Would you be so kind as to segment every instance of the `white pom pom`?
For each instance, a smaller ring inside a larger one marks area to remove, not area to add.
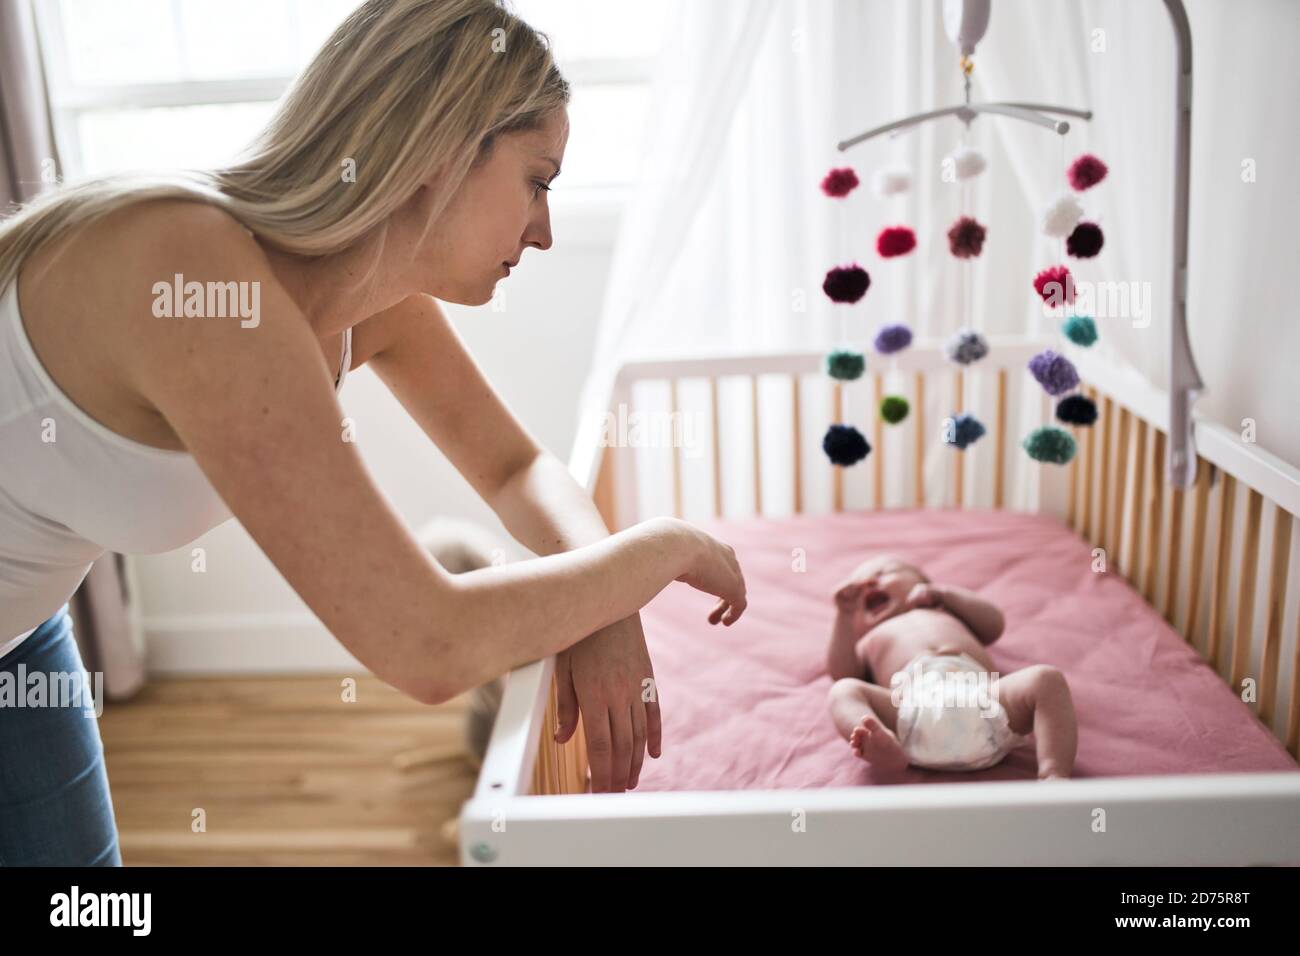
[[[881,198],[904,193],[911,187],[912,179],[911,173],[906,167],[896,166],[878,170],[873,174],[872,181],[873,192]]]
[[[1083,207],[1073,195],[1063,194],[1051,203],[1044,212],[1042,218],[1042,230],[1046,235],[1057,238],[1068,237],[1084,214]]]
[[[978,150],[964,146],[961,146],[947,158],[952,164],[956,178],[960,181],[971,179],[982,173],[987,167],[987,162],[983,154]]]

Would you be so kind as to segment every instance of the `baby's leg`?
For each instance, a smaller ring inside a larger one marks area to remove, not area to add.
[[[1032,732],[1035,736],[1039,779],[1068,777],[1072,774],[1077,748],[1077,722],[1068,685],[1061,670],[1047,665],[1035,665],[1000,678],[996,683],[998,699],[1006,711],[1011,730],[1022,735]]]
[[[897,711],[890,698],[890,690],[855,678],[841,678],[831,687],[828,703],[832,718],[841,735],[848,740],[855,755],[884,770],[899,770],[907,766],[908,761],[896,737]]]

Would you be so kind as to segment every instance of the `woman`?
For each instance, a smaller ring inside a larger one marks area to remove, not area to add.
[[[529,661],[558,653],[560,741],[572,735],[581,708],[595,791],[635,787],[646,748],[660,755],[658,698],[643,703],[643,683],[653,675],[637,611],[674,579],[719,597],[709,622],[732,624],[746,609],[744,581],[732,549],[681,521],[657,518],[610,535],[587,495],[517,421],[485,381],[434,299],[482,305],[526,249],[552,246],[546,195],[566,145],[568,86],[555,67],[545,38],[489,0],[369,0],[343,23],[297,81],[270,124],[237,164],[210,173],[94,182],[45,195],[0,226],[0,670],[79,671],[65,604],[98,554],[178,548],[234,514],[335,637],[383,680],[421,702],[441,702]],[[542,558],[451,576],[424,552],[381,495],[359,457],[334,392],[344,373],[367,362],[517,538]],[[117,841],[98,731],[77,709],[0,709],[0,863],[117,863]]]

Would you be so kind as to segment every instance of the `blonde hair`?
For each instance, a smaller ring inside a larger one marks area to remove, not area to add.
[[[232,164],[216,169],[102,177],[46,192],[0,222],[0,290],[13,280],[24,258],[62,235],[129,204],[154,199],[185,199],[219,206],[273,247],[308,257],[336,253],[383,226],[395,209],[436,173],[430,222],[437,218],[468,174],[502,135],[537,129],[569,101],[570,87],[556,67],[548,37],[509,12],[502,0],[367,0],[342,22],[291,87],[268,125]]]

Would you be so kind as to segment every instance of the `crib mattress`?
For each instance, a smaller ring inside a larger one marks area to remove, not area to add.
[[[978,510],[892,510],[701,522],[701,526],[734,547],[746,575],[749,605],[740,622],[728,628],[705,621],[715,599],[677,583],[663,591],[641,612],[663,715],[663,754],[657,761],[647,756],[637,791],[853,786],[877,783],[868,764],[854,757],[829,720],[825,701],[832,682],[825,666],[836,584],[872,552],[891,551],[923,567],[934,581],[970,588],[998,604],[1007,619],[1006,633],[989,648],[1000,674],[1040,663],[1058,666],[1067,676],[1080,725],[1075,777],[1299,770],[1285,748],[1203,660],[1119,574],[1095,573],[1089,544],[1054,517]],[[910,769],[892,783],[965,782],[1037,778],[1033,736],[994,767],[966,773]]]

